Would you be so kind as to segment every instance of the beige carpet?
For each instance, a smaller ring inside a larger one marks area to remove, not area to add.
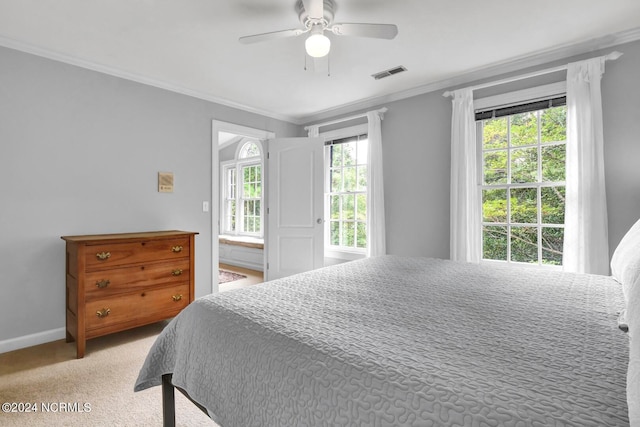
[[[35,404],[39,412],[23,413],[7,413],[0,411],[0,426],[162,426],[161,387],[156,387],[135,394],[132,390],[140,368],[149,349],[166,322],[155,324],[87,341],[87,350],[84,359],[75,359],[75,345],[62,340],[26,349],[0,354],[0,404],[7,402]],[[176,426],[217,426],[213,422],[176,390]],[[72,412],[60,411],[66,407]]]

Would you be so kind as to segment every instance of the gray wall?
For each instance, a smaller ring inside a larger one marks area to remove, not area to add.
[[[0,341],[64,327],[64,245],[60,235],[178,228],[201,232],[197,239],[197,296],[208,293],[211,281],[211,214],[201,212],[201,201],[211,199],[211,163],[211,119],[275,131],[278,136],[304,135],[301,127],[3,48],[0,48],[0,177],[2,181],[0,275]],[[383,104],[389,109],[382,124],[386,202],[388,253],[419,256],[449,257],[449,185],[451,101],[439,91]],[[605,153],[611,251],[640,214],[640,85],[636,82],[640,71],[640,41],[616,47],[625,55],[608,65],[603,81]],[[157,171],[174,171],[177,185],[174,194],[159,194],[156,190]],[[601,55],[613,49],[587,55]],[[540,68],[568,62],[564,60]]]
[[[450,101],[441,96],[441,92],[423,95],[385,105],[390,109],[385,113],[382,128],[385,201],[385,214],[387,226],[387,250],[390,254],[423,256],[443,258],[449,258],[449,218],[450,130],[451,114]]]
[[[605,75],[602,84],[605,151],[605,169],[609,226],[609,244],[611,253],[629,228],[640,216],[640,85],[638,81],[640,74],[640,41],[615,48],[625,54],[614,62],[607,62]]]
[[[199,232],[196,241],[196,297],[210,293],[212,265],[211,215],[217,216],[216,201],[209,213],[202,213],[202,201],[211,199],[212,172],[211,119],[274,131],[279,136],[295,136],[299,130],[298,126],[35,56],[0,47],[0,177],[2,197],[0,208],[0,272],[0,342],[14,338],[63,328],[65,324],[65,253],[62,235],[181,229]],[[157,193],[157,174],[161,170],[175,173],[175,190],[173,194]]]

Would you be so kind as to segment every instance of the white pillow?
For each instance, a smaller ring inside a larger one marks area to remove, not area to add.
[[[611,260],[611,271],[614,278],[623,285],[623,291],[627,302],[630,296],[631,288],[640,276],[640,220],[638,220],[625,235],[620,242],[615,250]]]
[[[629,363],[627,377],[627,395],[628,409],[631,427],[640,427],[640,278],[638,278],[633,286],[629,287],[629,291],[626,317],[628,325],[628,331],[630,343],[629,356]]]

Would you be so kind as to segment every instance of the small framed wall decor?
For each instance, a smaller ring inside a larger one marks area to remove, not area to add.
[[[158,172],[158,192],[165,193],[172,193],[174,188],[174,174],[171,172]]]

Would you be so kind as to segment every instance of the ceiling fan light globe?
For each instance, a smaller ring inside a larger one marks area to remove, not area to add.
[[[330,39],[322,34],[313,34],[307,38],[305,42],[305,48],[308,55],[315,58],[325,57],[330,51]]]

